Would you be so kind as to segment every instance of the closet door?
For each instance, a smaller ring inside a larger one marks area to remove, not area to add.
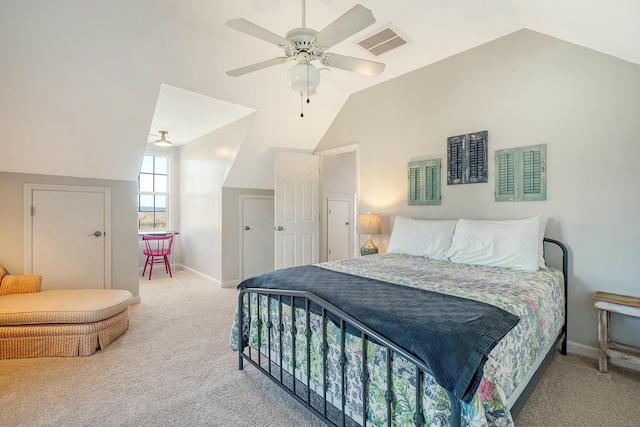
[[[242,244],[241,255],[241,279],[245,279],[261,273],[274,270],[274,201],[273,197],[267,196],[247,196],[243,195],[241,198],[241,213],[242,217],[241,226],[241,240]]]
[[[327,260],[330,261],[351,258],[352,250],[351,251],[352,233],[352,226],[350,218],[352,217],[351,203],[349,199],[334,199],[330,198],[327,203],[328,207],[327,212]]]
[[[90,288],[102,289],[111,287],[110,206],[110,188],[104,188],[32,185],[26,184],[25,189],[25,273],[42,275],[42,290],[59,289]]]

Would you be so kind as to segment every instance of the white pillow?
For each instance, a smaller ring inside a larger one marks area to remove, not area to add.
[[[394,225],[387,250],[387,252],[417,256],[421,256],[437,260],[446,260],[448,251],[451,245],[457,220],[421,220],[401,217],[397,216],[395,220]]]
[[[548,269],[545,262],[544,255],[544,239],[546,228],[547,222],[547,218],[542,216],[538,215],[539,221],[539,245],[538,258],[539,268]]]
[[[453,262],[484,265],[528,271],[537,271],[539,267],[539,236],[540,220],[538,216],[533,218],[522,220],[488,221],[462,219],[458,221],[448,257]]]

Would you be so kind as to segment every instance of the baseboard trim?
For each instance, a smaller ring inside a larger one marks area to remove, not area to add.
[[[570,341],[567,341],[567,352],[575,354],[586,357],[591,359],[598,360],[599,358],[599,350],[598,348]],[[622,360],[613,358],[609,358],[608,364],[618,366],[636,371],[640,371],[640,365],[635,364]]]
[[[222,284],[220,281],[209,276],[196,270],[186,266],[179,264],[181,265],[177,265],[181,269],[197,277],[207,281],[214,285],[221,286],[222,288]]]
[[[131,299],[131,304],[140,304],[141,302],[141,297],[139,296],[133,296],[132,301]]]
[[[241,280],[237,279],[235,280],[228,281],[222,282],[221,288],[233,288],[237,287]]]

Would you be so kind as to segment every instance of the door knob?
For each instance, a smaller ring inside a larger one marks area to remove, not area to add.
[[[86,236],[89,236],[99,237],[103,234],[99,231],[96,231],[93,233]]]
[[[250,230],[250,227],[249,226],[245,226],[244,229],[244,230],[248,230],[246,231]]]
[[[281,226],[278,226],[277,229],[278,231],[282,231],[285,229]]]

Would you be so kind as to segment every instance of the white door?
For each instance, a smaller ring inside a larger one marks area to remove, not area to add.
[[[327,213],[327,261],[351,258],[350,242],[351,240],[351,212],[349,200],[333,199],[329,199]]]
[[[319,181],[319,160],[317,156],[299,153],[283,152],[275,152],[275,269],[318,263],[319,257],[319,195],[318,191]]]
[[[111,287],[110,222],[110,188],[96,188],[32,185],[26,184],[25,189],[25,238],[25,272],[42,275],[42,290],[61,289],[93,288],[102,289]]]
[[[274,270],[274,197],[264,196],[241,196],[241,210],[242,214],[241,229],[242,238],[241,265],[241,279],[245,279],[264,272],[270,271]]]

